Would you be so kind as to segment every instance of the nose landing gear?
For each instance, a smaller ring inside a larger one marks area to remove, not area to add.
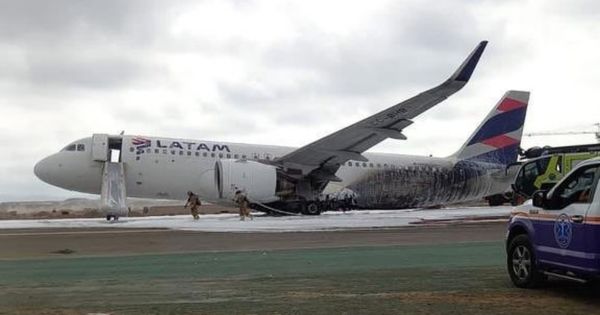
[[[118,221],[119,217],[115,215],[106,215],[106,220],[110,222],[112,218],[113,221]]]

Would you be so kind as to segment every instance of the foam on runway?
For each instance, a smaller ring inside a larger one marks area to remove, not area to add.
[[[234,214],[225,214],[203,215],[196,222],[188,215],[142,217],[120,218],[118,222],[108,222],[100,218],[70,219],[18,220],[0,220],[0,229],[69,228],[139,228],[144,229],[153,228],[213,232],[286,232],[360,229],[400,227],[429,220],[467,220],[508,216],[512,207],[482,207],[480,208],[458,208],[435,210],[379,210],[339,212],[326,212],[319,216],[297,216],[275,217],[257,214],[253,220],[240,221],[238,216]]]

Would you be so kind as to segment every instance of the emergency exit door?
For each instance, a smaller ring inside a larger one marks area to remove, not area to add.
[[[109,141],[107,134],[94,134],[92,137],[92,152],[93,160],[97,161],[101,161],[103,162],[108,160],[109,152],[109,145],[108,147]]]

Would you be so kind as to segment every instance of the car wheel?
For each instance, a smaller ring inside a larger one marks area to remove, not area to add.
[[[524,234],[520,234],[512,239],[509,245],[507,253],[507,270],[514,285],[521,288],[533,288],[539,286],[544,281],[545,277],[537,267],[534,253],[528,235]]]

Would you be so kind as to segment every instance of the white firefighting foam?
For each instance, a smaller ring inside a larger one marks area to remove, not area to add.
[[[199,220],[193,220],[191,216],[187,215],[120,218],[118,222],[108,222],[100,218],[72,219],[14,220],[0,220],[0,229],[72,228],[141,228],[145,229],[156,228],[179,230],[214,232],[285,232],[388,228],[408,226],[412,224],[441,221],[492,220],[508,218],[512,207],[473,207],[471,208],[449,208],[437,210],[379,210],[339,212],[326,212],[318,216],[295,216],[273,217],[255,213],[254,220],[240,221],[238,216],[234,214],[201,215]]]

